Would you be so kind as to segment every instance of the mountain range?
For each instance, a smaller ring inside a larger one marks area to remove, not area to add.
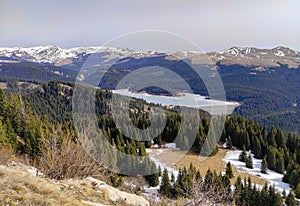
[[[102,68],[113,65],[108,72],[103,82],[98,85],[105,89],[114,89],[118,81],[131,72],[141,67],[150,66],[161,66],[166,67],[175,72],[186,80],[194,92],[203,95],[208,95],[207,90],[202,81],[196,78],[194,73],[188,69],[186,61],[194,65],[209,65],[216,70],[220,75],[225,89],[227,100],[240,102],[241,106],[236,109],[237,113],[250,117],[259,122],[267,126],[274,125],[278,126],[288,131],[293,131],[300,132],[300,90],[300,52],[281,46],[271,49],[263,49],[251,47],[234,47],[218,52],[182,51],[167,52],[153,51],[134,51],[127,48],[99,47],[80,47],[65,49],[54,46],[37,46],[39,47],[23,48],[19,47],[11,48],[0,48],[0,76],[3,80],[11,77],[26,80],[42,82],[52,80],[60,80],[74,82],[81,67],[92,54],[97,54],[98,60],[97,67]],[[93,78],[96,76],[92,73],[88,73],[83,78]],[[161,93],[153,88],[147,90],[148,92]]]
[[[127,56],[136,57],[134,58],[151,57],[161,55],[181,57],[183,59],[191,59],[195,62],[201,62],[201,57],[206,56],[214,63],[220,62],[226,64],[232,64],[236,63],[247,66],[267,67],[278,67],[282,64],[288,65],[289,68],[299,68],[300,64],[300,52],[281,46],[271,49],[262,49],[251,47],[234,47],[218,52],[210,52],[204,53],[200,51],[181,51],[169,52],[145,51],[138,52],[125,48],[103,47],[104,46],[96,47],[78,47],[67,49],[49,45],[51,46],[42,46],[26,48],[18,47],[8,48],[0,47],[0,63],[12,63],[27,62],[44,63],[52,64],[56,66],[65,66],[67,67],[81,63],[90,55],[96,53],[102,53],[105,60],[104,62],[118,57]]]

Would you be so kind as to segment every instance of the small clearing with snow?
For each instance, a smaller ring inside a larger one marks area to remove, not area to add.
[[[244,162],[239,161],[239,156],[242,151],[240,150],[236,150],[227,152],[223,160],[227,163],[229,162],[238,169],[238,172],[242,173],[246,173],[257,176],[267,181],[269,185],[275,185],[276,190],[280,192],[281,192],[285,189],[287,193],[291,190],[290,186],[282,181],[283,175],[271,170],[268,170],[266,174],[261,173],[261,164],[262,160],[254,158],[254,154],[250,154],[253,160],[253,169],[250,169],[246,167]]]

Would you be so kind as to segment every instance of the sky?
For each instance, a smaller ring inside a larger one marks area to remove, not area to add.
[[[121,35],[132,32],[146,30],[154,30],[171,32],[182,36],[194,42],[205,51],[217,51],[236,46],[252,46],[262,48],[271,48],[281,45],[300,51],[300,0],[209,0],[205,1],[199,0],[154,0],[150,1],[142,0],[109,0],[105,1],[97,0],[0,0],[0,47],[26,47],[42,45],[54,45],[64,48],[80,46],[99,46]]]

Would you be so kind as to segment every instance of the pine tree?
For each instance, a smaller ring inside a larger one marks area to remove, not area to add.
[[[229,178],[230,179],[234,177],[233,170],[232,172],[232,167],[230,162],[228,162],[226,166],[226,174]]]
[[[272,146],[276,148],[277,146],[275,138],[277,131],[275,127],[273,126],[272,126],[267,136],[267,141],[269,146]]]
[[[277,192],[273,198],[273,202],[272,206],[282,206],[283,200],[280,194],[278,193]]]
[[[228,135],[227,146],[226,144],[227,148],[228,149],[232,149],[232,145],[233,147],[232,142],[230,135],[229,137]]]
[[[164,169],[161,183],[160,188],[160,193],[165,195],[168,196],[170,195],[171,190],[171,186],[169,177],[167,169]]]
[[[267,159],[268,168],[272,170],[275,170],[276,168],[276,157],[274,149],[271,147],[270,147],[268,152]]]
[[[175,181],[175,177],[173,172],[172,171],[171,178],[171,182],[174,183]]]
[[[262,153],[260,140],[256,137],[254,139],[254,143],[253,148],[254,146],[253,151],[253,153],[255,157],[256,158],[260,159],[262,157]]]
[[[239,157],[239,161],[244,162],[246,162],[247,154],[246,153],[246,149],[245,145],[244,145],[241,153]]]
[[[249,152],[248,158],[247,156],[246,159],[246,167],[252,169],[253,169],[253,161],[251,156]]]
[[[286,191],[287,190],[283,189],[282,196],[285,200],[286,198]]]
[[[281,153],[277,153],[276,164],[276,170],[274,170],[281,174],[284,174],[285,169],[284,162],[283,154]]]
[[[266,174],[267,174],[267,161],[265,157],[264,157],[261,164],[261,173]]]
[[[286,201],[285,202],[287,206],[296,206],[297,205],[293,191],[290,191],[288,196],[287,197]]]
[[[295,194],[296,198],[300,198],[300,181],[295,189]]]
[[[278,129],[276,135],[276,141],[278,148],[284,148],[286,145],[286,139],[283,132],[282,131]]]
[[[243,199],[242,200],[243,193],[243,189],[244,189],[242,181],[240,176],[238,176],[234,186],[235,186],[234,197],[236,205],[242,205]]]
[[[268,186],[266,182],[263,188],[260,193],[260,199],[259,203],[261,203],[258,205],[269,205],[270,199],[268,191]]]

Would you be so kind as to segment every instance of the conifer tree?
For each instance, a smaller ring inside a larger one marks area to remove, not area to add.
[[[282,131],[278,129],[276,135],[276,137],[275,137],[278,148],[284,148],[286,145],[286,139],[283,132]]]
[[[300,182],[299,182],[296,187],[295,190],[295,196],[298,198],[300,198]]]
[[[275,127],[273,126],[272,126],[267,136],[267,139],[268,145],[275,147],[277,147],[276,141],[275,138],[277,131]]]
[[[290,191],[288,196],[287,197],[285,202],[287,206],[296,206],[297,205],[293,191]]]
[[[265,157],[264,157],[261,164],[261,173],[266,174],[267,174],[267,161]]]
[[[286,191],[287,190],[283,189],[282,196],[285,200],[286,198]]]
[[[268,152],[267,159],[268,168],[272,170],[275,170],[276,168],[276,158],[275,149],[274,151],[273,147],[270,147]]]
[[[260,159],[262,157],[261,144],[258,138],[256,136],[254,139],[253,148],[254,146],[253,151],[253,153],[255,157],[255,158],[259,158]]]
[[[171,190],[171,186],[169,177],[167,169],[164,169],[162,177],[161,185],[160,186],[160,190],[161,194],[163,194],[167,196],[169,195]]]
[[[234,177],[234,176],[231,164],[229,161],[226,166],[226,174],[229,178],[230,179]]]
[[[246,162],[247,154],[246,153],[246,149],[245,145],[244,145],[241,153],[239,157],[239,161],[244,162]]]
[[[171,182],[174,183],[175,181],[175,177],[173,171],[171,174]]]
[[[279,173],[284,174],[285,169],[284,165],[284,161],[283,154],[281,153],[277,153],[276,164],[276,168],[275,172],[276,171]]]
[[[228,135],[227,146],[226,144],[227,148],[228,149],[232,149],[232,145],[233,147],[232,142],[230,135],[229,137]]]
[[[253,169],[253,161],[251,156],[249,152],[248,158],[247,156],[246,161],[246,167],[252,169]]]

